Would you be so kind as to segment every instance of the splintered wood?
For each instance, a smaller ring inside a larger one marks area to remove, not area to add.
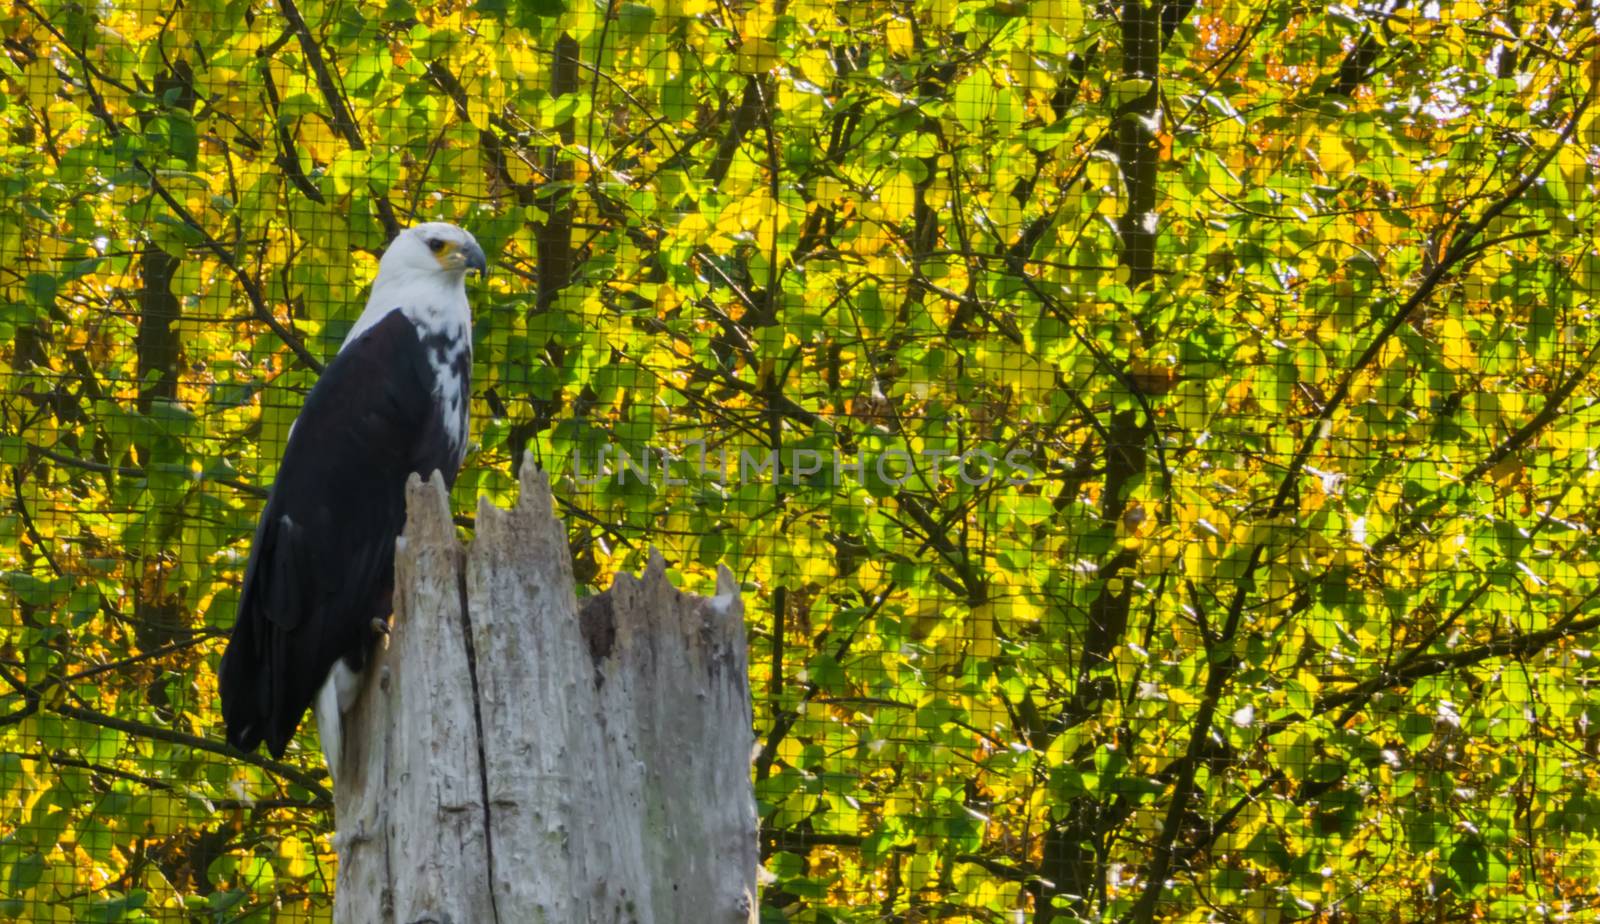
[[[365,673],[363,693],[344,721],[346,745],[335,791],[339,868],[334,919],[341,924],[509,924],[598,922],[746,924],[756,919],[757,825],[750,774],[752,723],[741,600],[731,573],[719,568],[717,594],[710,599],[681,593],[667,583],[664,561],[653,552],[642,579],[620,574],[609,590],[578,605],[564,528],[554,516],[547,477],[524,464],[519,504],[508,513],[481,500],[471,547],[458,543],[441,479],[408,484],[408,522],[397,555],[393,634]]]

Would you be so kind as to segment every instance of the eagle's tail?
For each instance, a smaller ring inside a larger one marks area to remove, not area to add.
[[[264,739],[265,717],[260,714],[260,705],[268,701],[258,687],[262,681],[258,666],[260,661],[250,621],[241,619],[237,624],[221,660],[218,682],[227,741],[244,752],[253,752]]]

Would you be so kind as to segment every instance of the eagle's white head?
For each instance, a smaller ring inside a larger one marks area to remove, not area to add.
[[[347,345],[391,311],[399,309],[422,328],[450,327],[465,330],[470,320],[463,278],[470,269],[485,275],[487,267],[485,253],[472,235],[460,227],[444,222],[426,222],[404,230],[392,241],[382,256],[365,309],[342,343]]]
[[[391,243],[381,258],[378,280],[383,280],[385,276],[441,277],[457,285],[468,270],[475,269],[481,274],[487,271],[485,254],[472,235],[462,228],[443,222],[427,222],[404,230]]]

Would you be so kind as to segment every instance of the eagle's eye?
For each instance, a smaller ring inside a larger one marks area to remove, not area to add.
[[[442,251],[446,245],[445,241],[441,239],[427,239],[426,243],[431,252],[436,254]]]

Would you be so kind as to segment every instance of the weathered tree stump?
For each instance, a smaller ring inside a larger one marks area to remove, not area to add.
[[[722,567],[714,599],[682,594],[668,584],[660,555],[653,553],[642,579],[620,575],[610,589],[578,606],[564,527],[554,516],[547,478],[528,463],[521,473],[521,500],[509,513],[480,500],[474,540],[466,550],[457,541],[441,479],[408,484],[408,521],[398,548],[394,629],[365,674],[364,689],[344,722],[346,741],[335,790],[339,859],[334,920],[342,924],[527,924],[749,922],[756,920],[757,830],[750,771],[752,728],[742,607],[732,575]]]

